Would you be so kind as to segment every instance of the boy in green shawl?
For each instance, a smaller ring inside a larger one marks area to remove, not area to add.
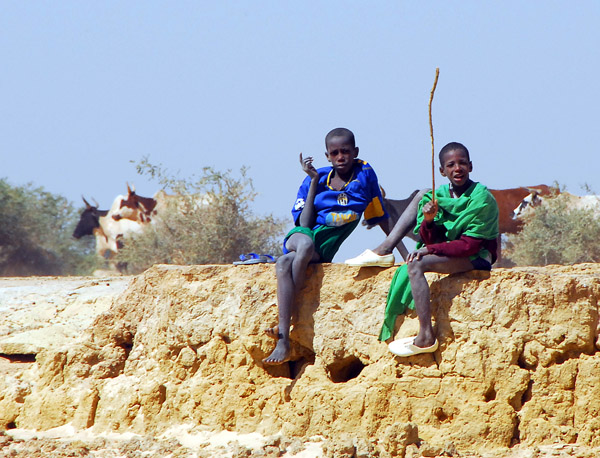
[[[407,307],[416,309],[420,326],[418,336],[393,341],[389,345],[390,351],[399,356],[410,356],[422,353],[431,353],[437,350],[439,344],[432,326],[429,286],[425,277],[425,272],[434,272],[448,274],[477,270],[489,270],[496,259],[498,228],[498,209],[495,199],[485,186],[472,181],[469,176],[473,168],[467,148],[460,143],[452,142],[443,147],[439,154],[441,175],[448,178],[450,183],[439,187],[432,202],[432,192],[427,193],[420,202],[417,218],[417,226],[414,231],[420,235],[423,244],[419,244],[417,250],[409,254],[407,263],[398,268],[392,282],[388,295],[384,322],[378,340],[385,341],[392,336],[397,315],[403,313]]]

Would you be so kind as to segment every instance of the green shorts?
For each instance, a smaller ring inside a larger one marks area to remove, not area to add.
[[[332,227],[328,226],[318,226],[314,229],[303,227],[295,227],[285,237],[283,243],[283,250],[284,254],[289,252],[286,247],[286,243],[290,236],[295,233],[303,233],[311,238],[320,257],[320,262],[330,263],[344,241],[358,225],[359,221],[358,220],[339,226]]]

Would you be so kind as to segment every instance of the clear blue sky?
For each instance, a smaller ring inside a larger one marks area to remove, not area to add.
[[[3,2],[0,6],[0,155],[2,162],[0,175],[16,185],[32,182],[79,204],[82,193],[108,208],[116,195],[125,192],[125,182],[134,182],[140,195],[153,195],[159,185],[137,175],[132,162],[145,156],[186,177],[208,165],[224,170],[248,165],[257,190],[254,211],[287,217],[303,175],[298,162],[298,152],[316,157],[315,166],[325,166],[323,137],[333,127],[344,126],[354,130],[362,158],[372,163],[389,197],[406,197],[413,189],[431,186],[431,152],[427,108],[436,66],[441,71],[433,105],[436,150],[449,141],[461,141],[470,149],[474,165],[473,178],[495,189],[558,182],[577,195],[585,182],[599,194],[597,151],[600,96],[600,1],[491,2],[323,1],[203,1]],[[380,232],[358,228],[334,260],[341,261],[380,241]]]

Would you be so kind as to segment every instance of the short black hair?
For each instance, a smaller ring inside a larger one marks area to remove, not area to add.
[[[346,137],[348,141],[354,149],[355,145],[355,138],[353,132],[346,128],[335,128],[328,133],[325,138],[325,143],[327,148],[329,142],[332,137],[340,136],[341,137]]]
[[[441,149],[439,153],[439,161],[441,166],[443,166],[443,158],[446,154],[450,152],[450,151],[457,150],[463,151],[466,155],[468,160],[471,161],[469,152],[467,148],[462,144],[457,142],[450,142]]]

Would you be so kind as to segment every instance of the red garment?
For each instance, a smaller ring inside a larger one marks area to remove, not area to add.
[[[433,223],[427,223],[424,219],[419,229],[419,234],[429,253],[449,257],[468,257],[478,253],[482,247],[486,249],[492,254],[492,264],[497,259],[497,239],[489,240],[476,238],[463,235],[458,240],[446,241],[445,230],[442,226],[438,226]]]

